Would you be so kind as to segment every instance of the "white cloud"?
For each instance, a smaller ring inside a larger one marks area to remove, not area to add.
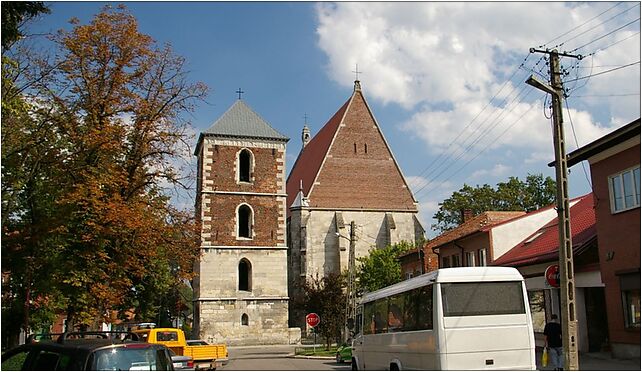
[[[550,96],[523,83],[528,75],[539,72],[546,81],[548,73],[546,63],[540,60],[542,54],[534,53],[529,56],[522,69],[517,69],[527,55],[530,47],[556,47],[563,51],[587,45],[576,52],[587,55],[640,31],[640,21],[616,32],[608,33],[639,16],[639,3],[557,2],[414,2],[410,3],[372,2],[343,2],[317,4],[318,44],[328,59],[326,70],[331,79],[349,89],[353,76],[351,72],[357,63],[363,73],[360,77],[366,96],[374,102],[397,105],[407,111],[406,120],[395,123],[405,133],[421,140],[426,150],[419,167],[434,170],[407,178],[419,203],[420,218],[428,230],[439,203],[472,178],[491,185],[511,172],[537,173],[548,170],[546,164],[553,160],[552,131],[550,117]],[[607,74],[565,83],[565,87],[573,89],[569,100],[570,114],[564,106],[567,151],[577,148],[570,124],[572,119],[579,147],[586,144],[640,116],[640,96],[594,97],[622,93],[640,93],[640,64]],[[562,57],[562,67],[570,73],[562,78],[567,81],[640,60],[640,34],[580,61]],[[437,155],[448,161],[436,172]],[[615,5],[616,7],[582,27],[578,27]],[[608,18],[630,8],[630,11],[605,23]],[[471,174],[454,176],[457,171],[471,169]],[[576,27],[576,31],[563,35]]]
[[[357,62],[362,73],[361,80],[367,95],[384,103],[394,103],[414,113],[408,121],[401,124],[404,130],[422,139],[433,154],[447,152],[450,158],[470,159],[483,150],[490,151],[503,147],[512,147],[532,154],[550,151],[551,136],[550,125],[543,113],[543,93],[526,86],[521,78],[527,71],[520,71],[508,86],[502,85],[527,54],[529,47],[536,47],[569,29],[578,26],[614,5],[610,3],[526,3],[522,2],[478,3],[322,3],[317,6],[319,46],[328,56],[327,70],[332,79],[346,86],[351,83],[351,71]],[[628,99],[604,99],[593,105],[583,101],[572,113],[580,143],[597,138],[607,126],[612,130],[639,116],[639,96]],[[600,92],[639,91],[640,69],[638,65],[632,69],[623,69],[621,74],[612,73],[608,78],[595,77],[570,84],[570,88],[588,84],[574,94],[596,94]],[[639,35],[597,54],[591,58],[593,65],[630,63],[640,59]],[[563,48],[580,46],[622,25],[627,19],[618,18],[619,22],[600,23],[601,18],[586,26],[594,29],[577,37],[586,27],[554,41],[567,41]],[[577,51],[586,54],[631,35],[636,30],[623,29]],[[587,72],[588,58],[572,69],[575,60],[563,59],[563,66],[580,76]],[[636,3],[625,3],[602,17],[605,19],[630,7]],[[541,54],[532,54],[526,67],[532,67]],[[500,92],[489,107],[485,106],[498,91]],[[542,62],[543,74],[547,67]]]
[[[472,173],[470,177],[473,179],[477,179],[488,176],[497,177],[506,176],[512,169],[512,168],[503,164],[495,164],[492,168],[488,169],[481,169],[476,171]]]

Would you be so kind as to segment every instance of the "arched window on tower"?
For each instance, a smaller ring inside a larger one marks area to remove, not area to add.
[[[252,209],[248,205],[244,204],[239,206],[237,214],[238,232],[238,238],[252,238],[252,221],[253,223]]]
[[[248,149],[244,149],[239,152],[238,158],[239,170],[239,182],[251,182],[252,155],[252,153]]]
[[[241,325],[244,326],[248,326],[249,324],[249,319],[248,315],[244,313],[241,318]]]
[[[239,277],[238,287],[239,291],[251,291],[252,280],[251,279],[252,273],[251,264],[247,259],[243,258],[239,263],[238,268],[238,279]]]

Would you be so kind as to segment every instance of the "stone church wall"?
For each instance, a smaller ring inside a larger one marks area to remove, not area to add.
[[[198,338],[215,343],[224,343],[229,346],[244,345],[289,344],[298,341],[291,339],[297,335],[291,336],[288,326],[288,301],[280,299],[261,299],[242,298],[236,299],[201,302],[200,307],[201,318]],[[247,326],[242,324],[243,313],[247,315],[248,322]]]

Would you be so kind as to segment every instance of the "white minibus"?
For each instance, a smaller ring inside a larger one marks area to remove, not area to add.
[[[352,369],[359,370],[536,370],[534,337],[530,309],[523,277],[515,268],[499,267],[462,267],[440,269],[364,295],[357,310],[356,333],[353,340]]]

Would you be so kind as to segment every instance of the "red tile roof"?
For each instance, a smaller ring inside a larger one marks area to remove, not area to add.
[[[292,205],[298,193],[301,181],[303,185],[303,191],[304,195],[308,195],[317,174],[321,166],[344,115],[347,108],[351,100],[350,97],[344,104],[309,142],[302,150],[297,159],[287,180],[286,186],[287,198],[287,210]],[[300,164],[305,164],[305,166],[296,166]]]
[[[514,247],[505,254],[493,261],[491,265],[502,266],[522,266],[554,260],[558,257],[559,238],[558,233],[558,219],[554,218],[536,232]],[[593,194],[590,193],[578,198],[578,202],[570,208],[571,226],[573,249],[575,254],[589,243],[595,239],[597,234],[595,224],[596,220],[595,215]]]

